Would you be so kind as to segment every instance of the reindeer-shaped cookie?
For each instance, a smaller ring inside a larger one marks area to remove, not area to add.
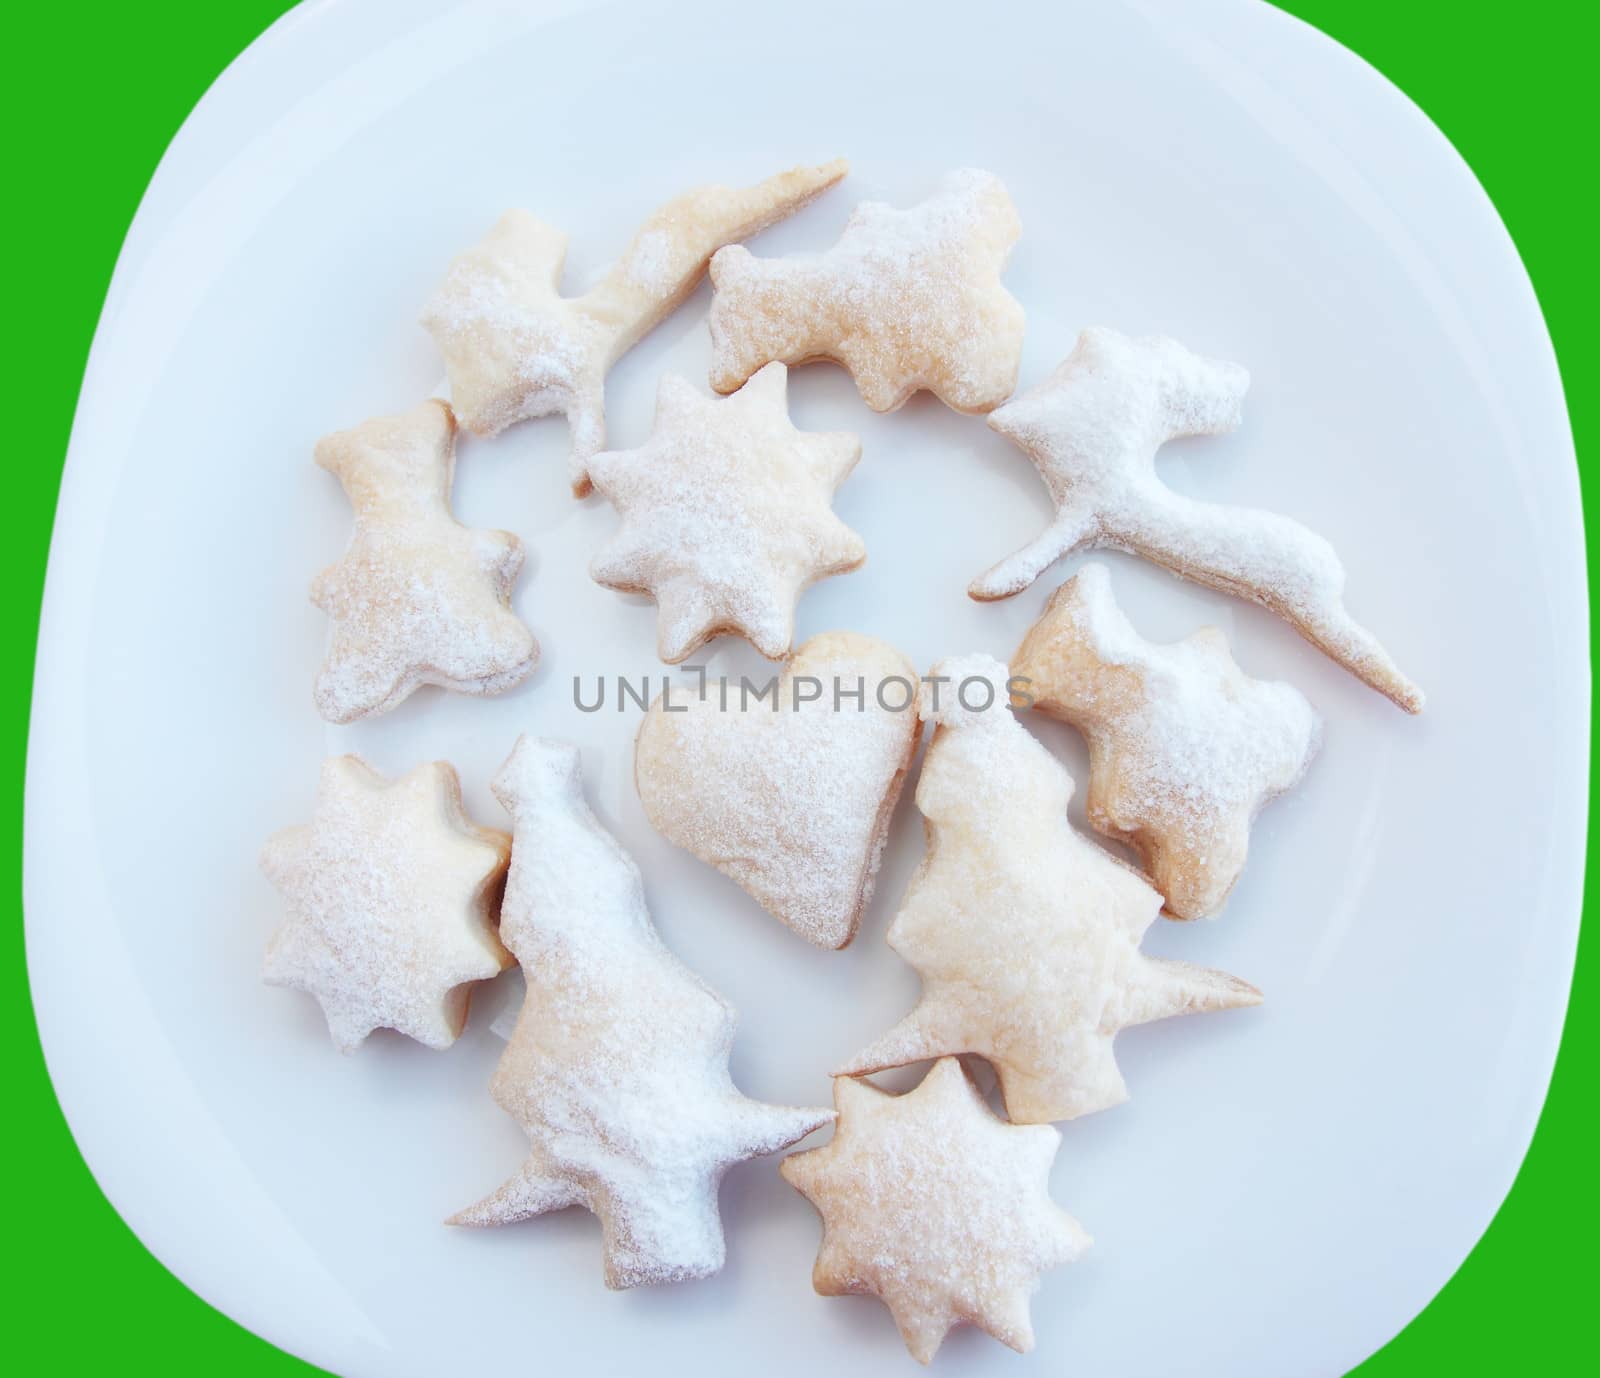
[[[642,225],[625,253],[590,292],[569,299],[559,295],[568,237],[524,210],[507,211],[479,244],[458,256],[421,317],[445,358],[455,408],[469,430],[490,436],[519,421],[562,412],[572,428],[572,488],[580,497],[590,490],[586,461],[605,446],[604,378],[613,364],[691,294],[716,249],[748,237],[798,211],[846,175],[848,163],[840,159],[818,167],[797,168],[744,189],[704,185],[661,206]]]
[[[1111,546],[1153,561],[1183,577],[1259,603],[1289,622],[1310,642],[1410,713],[1422,710],[1424,694],[1399,671],[1377,640],[1350,617],[1342,602],[1345,571],[1328,542],[1286,517],[1262,511],[1202,502],[1176,494],[1157,477],[1153,461],[1158,447],[1179,436],[1220,434],[1236,428],[1250,375],[1240,365],[1203,358],[1165,337],[1133,339],[1103,327],[1083,331],[1073,352],[1047,381],[992,412],[988,424],[1024,449],[1043,477],[1059,511],[1045,533],[971,583],[970,594],[981,601],[1007,597],[1027,587],[1054,561],[1077,550]]]

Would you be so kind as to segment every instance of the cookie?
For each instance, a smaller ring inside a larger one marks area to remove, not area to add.
[[[350,1053],[376,1028],[391,1028],[435,1049],[446,1048],[460,1035],[466,1021],[472,983],[493,977],[513,962],[496,935],[493,917],[510,853],[510,838],[501,831],[475,825],[465,816],[455,769],[443,761],[420,766],[391,783],[358,757],[346,755],[324,761],[312,823],[282,830],[266,842],[260,866],[283,896],[289,915],[269,943],[263,968],[266,983],[308,992],[319,1000],[336,1046]]]
[[[1050,1125],[1010,1125],[992,1114],[955,1058],[939,1060],[915,1090],[895,1097],[862,1080],[836,1079],[837,1128],[828,1145],[786,1157],[779,1170],[817,1208],[825,1231],[813,1272],[814,1288],[823,1296],[862,1295],[878,1297],[888,1307],[912,1356],[927,1365],[953,1325],[971,1323],[1020,1353],[1034,1348],[1029,1302],[1044,1270],[1079,1259],[1092,1242],[1081,1226],[1049,1197],[1049,1174],[1061,1137]]]
[[[821,578],[855,569],[865,560],[865,544],[831,510],[832,495],[860,457],[860,441],[849,433],[802,433],[788,420],[786,367],[772,363],[730,398],[707,398],[676,374],[664,375],[659,385],[656,416],[650,440],[638,450],[597,453],[588,464],[593,483],[618,510],[622,526],[591,563],[591,577],[607,587],[651,596],[658,604],[658,653],[669,664],[680,663],[705,642],[722,633],[742,634],[768,659],[787,656],[793,639],[795,605],[802,590]]]
[[[1186,920],[1215,914],[1222,908],[1246,861],[1251,824],[1264,803],[1298,783],[1318,749],[1321,723],[1305,697],[1287,683],[1253,680],[1235,665],[1222,632],[1206,627],[1174,645],[1155,645],[1140,637],[1114,602],[1107,569],[1091,563],[1058,589],[1012,661],[1013,674],[1026,682],[1035,708],[1079,728],[1090,746],[1087,816],[1097,830],[1136,848],[1170,915]]]
[[[1425,696],[1399,670],[1375,638],[1351,618],[1342,603],[1345,572],[1330,544],[1298,523],[1277,514],[1198,501],[1174,492],[1157,477],[1153,459],[1160,446],[1176,437],[1225,433],[1237,427],[1250,375],[1240,365],[1202,358],[1165,336],[1133,339],[1112,330],[1094,327],[1081,333],[1074,351],[1046,381],[990,414],[988,425],[1021,447],[1040,471],[1058,510],[1046,532],[972,582],[969,592],[980,601],[1007,597],[1030,585],[1053,561],[1079,550],[1108,546],[1147,558],[1181,576],[1258,603],[1286,620],[1311,643],[1408,712],[1421,712]]]
[[[522,964],[528,993],[491,1085],[493,1097],[528,1133],[531,1153],[519,1172],[489,1197],[451,1219],[455,1225],[502,1225],[575,1204],[596,1214],[602,1228],[605,1282],[615,1288],[704,1277],[721,1269],[725,1248],[717,1197],[719,1181],[733,1163],[783,1148],[833,1118],[831,1111],[770,1106],[745,1097],[734,1087],[727,1066],[737,1016],[729,1005],[664,947],[650,921],[637,865],[594,817],[583,796],[578,751],[569,744],[523,737],[494,782],[494,791],[513,817],[515,847],[502,910],[501,935]]]
[[[1019,723],[1007,705],[1008,671],[985,655],[944,662],[933,672],[946,680],[941,697],[924,688],[925,716],[937,723],[915,793],[927,827],[927,854],[888,932],[889,945],[918,971],[924,985],[921,1001],[907,1018],[836,1073],[855,1075],[946,1054],[977,1053],[995,1065],[1008,1115],[1018,1124],[1063,1120],[1118,1104],[1128,1096],[1113,1053],[1113,1036],[1122,1028],[1171,1015],[1257,1004],[1257,989],[1222,972],[1144,956],[1138,946],[1163,901],[1138,875],[1077,833],[1066,820],[1072,777]]]
[[[858,205],[834,247],[820,255],[758,260],[740,245],[720,249],[710,262],[714,292],[709,321],[713,348],[712,387],[726,394],[771,360],[795,365],[826,357],[848,368],[866,405],[878,412],[895,411],[918,389],[928,389],[957,412],[984,412],[1004,401],[1015,388],[1025,323],[1023,308],[1001,284],[1001,274],[1021,226],[1004,184],[990,173],[966,169],[945,176],[933,197],[905,211],[872,201]]]
[[[314,701],[323,718],[339,724],[393,709],[423,683],[475,695],[495,695],[523,681],[538,663],[538,643],[509,607],[510,591],[524,560],[523,544],[510,532],[467,529],[454,519],[449,504],[454,464],[455,420],[447,404],[430,400],[399,416],[374,419],[321,439],[315,449],[316,463],[339,478],[355,512],[355,530],[343,558],[320,573],[311,585],[311,600],[333,620],[327,656],[314,684]]]
[[[758,700],[743,685],[707,683],[703,697],[688,688],[658,697],[641,724],[635,748],[635,780],[646,814],[661,835],[729,876],[796,933],[822,948],[840,948],[852,941],[871,893],[892,816],[921,730],[915,707],[918,673],[907,659],[881,640],[837,631],[812,637],[799,648],[768,695]]]
[[[588,491],[587,459],[604,447],[603,379],[613,364],[691,294],[717,248],[748,237],[798,211],[846,175],[848,163],[838,160],[818,167],[796,168],[748,188],[700,186],[663,205],[644,222],[624,254],[593,289],[576,298],[559,295],[568,237],[524,210],[509,210],[478,245],[457,257],[421,317],[445,359],[454,404],[463,424],[476,433],[492,436],[517,421],[562,413],[571,428],[573,490],[581,496]]]

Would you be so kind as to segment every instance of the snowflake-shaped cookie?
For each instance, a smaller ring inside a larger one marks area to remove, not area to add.
[[[832,495],[860,456],[860,441],[849,433],[801,433],[787,417],[787,369],[771,363],[730,398],[707,398],[676,374],[662,376],[651,439],[638,450],[597,453],[588,465],[594,484],[618,510],[623,524],[590,565],[596,581],[622,591],[650,594],[658,605],[658,651],[663,661],[676,665],[709,639],[726,631],[745,636],[769,659],[787,655],[793,639],[795,603],[803,590],[818,579],[857,568],[865,558],[864,543],[831,512]]]
[[[939,1060],[915,1091],[891,1096],[868,1082],[841,1077],[834,1082],[838,1124],[829,1144],[784,1159],[781,1174],[814,1204],[825,1229],[813,1273],[814,1289],[824,1296],[871,1295],[888,1306],[912,1356],[926,1365],[956,1323],[972,1323],[1021,1353],[1034,1348],[1029,1303],[1044,1270],[1077,1260],[1092,1242],[1080,1225],[1050,1198],[1047,1181],[1061,1135],[1049,1125],[1009,1125],[989,1111],[956,1058]]]
[[[261,852],[261,867],[285,898],[289,915],[268,946],[263,974],[268,983],[310,992],[322,1005],[335,1045],[348,1053],[375,1028],[392,1028],[433,1048],[447,1048],[464,1028],[472,983],[493,977],[513,962],[490,921],[511,850],[509,836],[474,824],[464,814],[456,771],[444,761],[422,765],[391,784],[355,755],[325,761],[313,821],[275,834]]]
[[[1025,323],[1023,308],[1001,284],[1001,272],[1021,230],[1017,212],[1002,182],[987,171],[963,170],[946,175],[934,196],[906,210],[871,201],[857,206],[836,245],[822,255],[758,260],[740,245],[721,249],[710,262],[715,291],[709,321],[713,344],[712,387],[729,393],[769,360],[797,364],[820,358],[836,359],[852,373],[863,400],[875,411],[893,411],[919,389],[928,389],[955,411],[985,412],[1007,399],[1015,387]]]
[[[1077,833],[1066,820],[1073,779],[1051,754],[1022,727],[1007,705],[1008,670],[986,656],[942,662],[932,674],[946,678],[941,702],[924,692],[925,715],[939,724],[926,755],[915,798],[928,826],[928,854],[888,932],[888,942],[923,978],[922,1000],[901,1023],[839,1071],[864,1073],[944,1054],[979,1053],[996,1067],[1009,1117],[1020,1124],[1068,1119],[1117,1104],[1128,1096],[1112,1050],[1118,1030],[1165,1016],[1257,1004],[1257,989],[1222,972],[1142,955],[1138,943],[1161,909],[1162,898],[1135,873]]]
[[[530,1138],[530,1155],[519,1172],[489,1197],[453,1218],[454,1225],[502,1225],[575,1204],[596,1213],[603,1231],[605,1282],[615,1288],[704,1277],[721,1269],[726,1251],[717,1200],[719,1180],[733,1163],[785,1147],[832,1118],[831,1111],[778,1107],[747,1098],[734,1087],[727,1065],[737,1017],[727,1003],[665,948],[650,921],[638,867],[593,815],[583,796],[578,752],[571,744],[524,737],[494,781],[494,791],[514,818],[515,850],[503,902],[501,932],[526,975],[527,996],[490,1088],[497,1102],[518,1121]]]
[[[323,717],[338,724],[394,708],[423,683],[477,695],[497,694],[523,681],[538,663],[538,644],[509,607],[510,591],[524,559],[522,543],[511,532],[468,529],[454,519],[449,504],[454,462],[455,420],[445,403],[430,400],[399,416],[374,419],[319,441],[315,461],[340,479],[355,512],[355,528],[345,555],[313,580],[311,598],[333,621],[327,657],[315,683],[314,700]]]
[[[977,600],[1004,598],[1028,587],[1053,561],[1079,550],[1110,546],[1148,559],[1183,577],[1259,603],[1290,623],[1311,643],[1408,712],[1421,712],[1425,696],[1401,673],[1376,639],[1352,619],[1341,602],[1346,573],[1329,543],[1292,520],[1273,513],[1194,500],[1168,489],[1155,472],[1154,457],[1160,446],[1177,437],[1226,433],[1237,427],[1250,375],[1237,364],[1202,358],[1165,336],[1133,339],[1105,327],[1082,331],[1074,350],[1049,379],[990,414],[988,425],[1020,446],[1038,468],[1058,509],[1054,520],[1041,536],[976,579],[968,590]]]
[[[568,236],[522,210],[507,211],[480,244],[458,256],[421,317],[444,356],[455,406],[464,425],[489,436],[518,421],[562,412],[572,428],[572,487],[580,496],[588,491],[587,459],[604,445],[603,380],[613,364],[690,294],[717,248],[748,237],[796,212],[847,174],[847,162],[839,160],[817,167],[797,168],[745,189],[705,185],[683,194],[651,214],[626,251],[595,288],[574,299],[559,294]]]
[[[1186,920],[1218,913],[1245,864],[1252,821],[1266,802],[1299,782],[1321,739],[1319,718],[1302,694],[1288,684],[1250,679],[1233,660],[1222,632],[1207,627],[1172,645],[1144,641],[1116,605],[1105,567],[1091,564],[1058,589],[1012,661],[1014,674],[1025,681],[1036,708],[1082,730],[1091,750],[1086,812],[1093,827],[1138,849],[1169,913]]]

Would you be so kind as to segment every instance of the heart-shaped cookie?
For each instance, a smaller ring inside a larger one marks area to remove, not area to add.
[[[795,652],[779,676],[765,683],[724,680],[663,694],[652,705],[637,735],[635,781],[648,818],[662,836],[727,874],[797,934],[824,948],[844,948],[853,938],[871,894],[889,824],[918,738],[918,674],[911,662],[887,644],[863,635],[835,631],[812,637]]]

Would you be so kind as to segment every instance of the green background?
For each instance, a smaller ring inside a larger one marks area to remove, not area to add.
[[[18,906],[7,970],[12,1231],[5,1273],[11,1323],[0,1346],[0,1369],[44,1378],[314,1374],[201,1303],[149,1256],[97,1190],[69,1135],[45,1073],[26,985],[20,905],[21,788],[38,611],[59,478],[88,348],[123,236],[167,143],[220,70],[286,8],[284,0],[220,0],[216,3],[30,6],[8,17],[6,116],[12,263],[8,334],[20,437],[10,450],[14,490],[4,555],[15,592],[6,602],[7,640],[18,652],[6,715],[6,766],[17,785],[8,802],[10,889]],[[1478,174],[1511,231],[1536,288],[1561,361],[1580,457],[1587,455],[1595,404],[1578,382],[1594,375],[1597,232],[1593,215],[1595,6],[1556,1],[1512,7],[1396,0],[1292,0],[1285,7],[1368,59],[1427,111]],[[1597,1001],[1592,958],[1583,953],[1548,1105],[1517,1183],[1480,1245],[1427,1310],[1357,1373],[1363,1377],[1600,1374],[1593,1322],[1594,1151]],[[1585,482],[1586,518],[1595,485]]]

